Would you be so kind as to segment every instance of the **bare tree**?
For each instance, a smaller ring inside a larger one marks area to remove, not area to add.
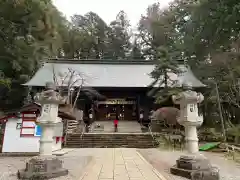
[[[75,116],[76,118],[75,120],[67,121],[66,128],[66,136],[69,131],[71,132],[76,131],[81,128],[80,127],[83,121],[83,117],[78,118],[78,112],[76,108],[77,101],[80,95],[84,85],[84,75],[81,73],[77,71],[70,68],[68,68],[66,72],[56,72],[54,66],[52,66],[53,76],[53,80],[61,95],[66,96],[66,107],[65,105],[66,111],[67,111]],[[74,97],[72,96],[75,95]]]
[[[105,98],[95,90],[89,87],[84,87],[85,81],[91,78],[84,74],[73,69],[69,68],[68,68],[66,72],[56,72],[54,68],[54,66],[52,66],[53,76],[53,80],[61,95],[66,96],[66,103],[69,109],[67,109],[77,117],[78,111],[76,111],[77,101],[82,93],[91,98],[94,97],[101,98]],[[76,124],[81,125],[83,121],[82,117],[81,120],[79,119],[74,122]],[[83,112],[81,112],[81,113],[83,117]],[[78,130],[78,127],[74,128]]]
[[[76,109],[76,104],[78,99],[80,95],[80,93],[83,88],[86,77],[81,73],[77,71],[70,68],[68,68],[67,72],[61,73],[63,72],[56,72],[53,65],[53,80],[59,91],[62,95],[66,96],[67,102],[65,102],[69,105],[71,105],[71,109],[74,110],[75,107]],[[73,100],[73,94],[77,94],[76,95]]]

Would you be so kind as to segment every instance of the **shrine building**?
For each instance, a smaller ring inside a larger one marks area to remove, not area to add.
[[[59,86],[67,87],[70,81],[73,83],[75,82],[74,87],[81,87],[86,90],[81,92],[77,104],[79,109],[83,110],[84,114],[88,114],[90,108],[94,106],[95,107],[96,121],[110,120],[109,114],[116,112],[116,109],[120,109],[123,114],[122,120],[126,120],[128,121],[133,120],[135,121],[139,119],[139,113],[140,109],[144,109],[148,111],[156,107],[153,98],[147,96],[147,92],[149,91],[149,86],[153,81],[150,75],[154,68],[154,61],[149,61],[143,60],[139,61],[129,60],[78,60],[56,59],[52,59],[45,62],[41,68],[36,73],[31,80],[24,85],[37,88],[41,88],[45,86],[46,82],[54,82]],[[190,68],[180,62],[179,68],[181,69],[181,74],[170,74],[171,80],[175,82],[175,85],[180,87],[186,81],[195,88],[202,87],[205,85],[195,77]],[[74,73],[74,77],[70,75]]]

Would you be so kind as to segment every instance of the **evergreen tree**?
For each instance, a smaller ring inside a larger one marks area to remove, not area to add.
[[[162,47],[159,47],[157,53],[157,59],[156,64],[154,70],[153,70],[150,75],[154,80],[152,84],[150,85],[151,89],[148,94],[149,96],[153,96],[155,97],[157,102],[160,103],[166,100],[171,96],[179,92],[179,87],[177,86],[178,84],[175,78],[172,76],[177,75],[182,72],[181,71],[178,64],[176,60],[171,57],[166,48]]]

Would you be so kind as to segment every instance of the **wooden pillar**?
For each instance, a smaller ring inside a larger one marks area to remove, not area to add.
[[[140,115],[139,117],[140,111],[140,102],[141,98],[140,95],[137,95],[136,108],[137,106],[136,110],[137,108],[136,112],[137,114],[136,118],[137,116],[137,121],[141,120],[140,119]]]

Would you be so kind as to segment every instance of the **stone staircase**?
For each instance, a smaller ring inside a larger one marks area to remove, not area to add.
[[[67,125],[66,133],[67,132],[68,133],[72,133],[77,129],[78,125],[79,122],[76,120],[68,120]]]
[[[87,133],[83,134],[79,133],[80,134],[69,134],[67,137],[65,147],[70,148],[118,148],[122,147],[127,148],[152,148],[157,146],[158,144],[153,138],[151,134],[149,133]]]

